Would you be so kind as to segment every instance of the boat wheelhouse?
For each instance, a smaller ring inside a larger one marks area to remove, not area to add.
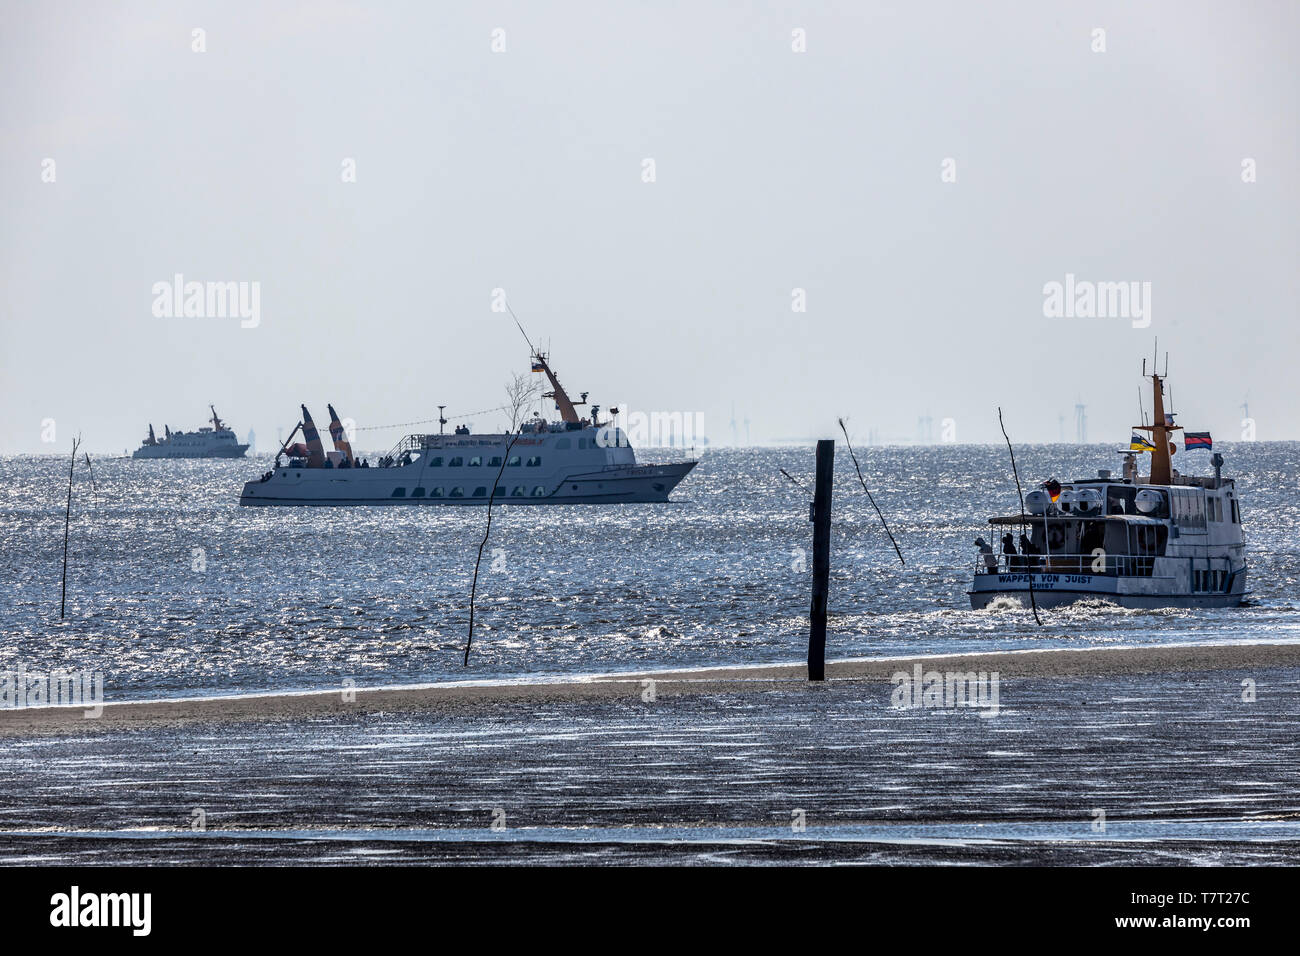
[[[1134,427],[1151,435],[1149,442],[1136,437],[1125,457],[1120,478],[1103,469],[1095,478],[1047,484],[1025,496],[1025,514],[992,516],[993,544],[981,544],[969,597],[973,608],[983,608],[1002,596],[1030,605],[1030,589],[1037,607],[1051,607],[1086,599],[1100,599],[1131,608],[1182,607],[1224,607],[1240,605],[1246,590],[1246,566],[1240,504],[1235,480],[1222,475],[1223,457],[1214,453],[1212,477],[1184,476],[1172,468],[1171,432],[1181,430],[1164,411],[1162,377],[1152,373],[1154,424]],[[1149,475],[1139,476],[1136,445],[1151,455]],[[1194,447],[1207,447],[1208,437],[1198,438]]]

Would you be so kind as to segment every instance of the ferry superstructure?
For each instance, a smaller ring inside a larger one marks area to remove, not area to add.
[[[1035,605],[1048,608],[1086,599],[1100,599],[1128,608],[1214,608],[1240,605],[1246,592],[1247,567],[1239,495],[1235,480],[1222,475],[1223,456],[1212,454],[1213,476],[1200,477],[1181,474],[1172,467],[1173,433],[1182,430],[1164,410],[1164,388],[1160,374],[1152,373],[1153,423],[1137,425],[1119,477],[1100,469],[1098,477],[1058,483],[1053,481],[1025,496],[1025,514],[990,517],[992,543],[977,539],[980,550],[969,596],[973,609],[984,608],[1000,597],[1010,597],[1029,607],[1031,587]],[[1208,435],[1187,436],[1185,448],[1213,448]],[[1150,454],[1149,474],[1140,476],[1136,455]]]
[[[542,396],[553,399],[561,417],[556,423],[536,416],[514,433],[473,434],[463,425],[450,434],[411,434],[378,461],[358,460],[345,438],[337,415],[330,406],[334,451],[326,453],[308,410],[303,406],[303,418],[289,440],[301,429],[305,442],[283,446],[273,469],[244,487],[239,504],[251,506],[448,505],[484,505],[488,503],[519,505],[638,503],[668,502],[670,493],[698,463],[694,460],[663,464],[639,464],[623,431],[609,422],[599,422],[599,406],[593,406],[591,417],[581,417],[574,404],[558,381],[545,354],[533,352],[532,370],[546,374],[552,388]]]
[[[131,455],[135,459],[203,458],[232,458],[243,457],[249,446],[239,442],[234,432],[226,426],[217,414],[214,407],[210,405],[212,427],[202,427],[193,432],[173,431],[165,425],[165,434],[161,440],[156,437],[152,423],[148,427],[148,433],[141,446]]]

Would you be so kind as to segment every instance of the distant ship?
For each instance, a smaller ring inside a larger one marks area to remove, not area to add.
[[[334,451],[326,453],[309,411],[302,405],[302,418],[280,450],[272,470],[245,485],[239,503],[252,506],[443,505],[484,505],[490,502],[517,505],[642,503],[667,502],[670,493],[698,463],[694,460],[660,465],[638,464],[622,429],[599,419],[599,406],[592,406],[590,418],[580,417],[575,406],[586,404],[586,392],[576,404],[569,397],[551,369],[547,355],[533,351],[531,369],[546,374],[552,389],[542,397],[553,398],[561,420],[549,422],[537,415],[516,433],[472,434],[467,426],[458,426],[452,434],[411,434],[375,463],[356,459],[332,404],[329,408]],[[301,429],[304,441],[289,445]],[[439,415],[440,429],[447,422]]]
[[[1135,426],[1120,478],[1100,469],[1097,477],[1062,483],[1052,480],[1024,497],[1025,514],[992,516],[994,544],[977,539],[976,571],[969,595],[973,609],[985,608],[996,598],[1006,595],[1029,607],[1031,587],[1036,606],[1053,607],[1085,599],[1098,599],[1129,608],[1205,608],[1238,606],[1245,595],[1247,569],[1239,498],[1234,479],[1222,476],[1223,455],[1212,454],[1213,476],[1198,477],[1181,474],[1172,467],[1173,433],[1182,430],[1164,410],[1162,376],[1153,373],[1153,423]],[[1184,451],[1213,450],[1209,433],[1184,433]],[[1139,476],[1136,454],[1150,453],[1150,473]],[[993,550],[1002,532],[1002,554]],[[1018,547],[1011,531],[1021,532]]]
[[[209,405],[212,412],[211,427],[202,427],[193,432],[173,431],[164,424],[165,434],[162,439],[157,439],[152,423],[142,444],[131,456],[136,459],[185,458],[234,458],[243,457],[249,445],[238,443],[235,433],[223,423],[215,411],[214,407]]]

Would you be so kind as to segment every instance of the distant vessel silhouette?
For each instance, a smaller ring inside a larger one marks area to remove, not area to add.
[[[210,405],[212,427],[202,427],[193,432],[173,431],[164,424],[165,436],[158,440],[151,423],[147,436],[140,447],[131,456],[135,459],[193,458],[232,458],[243,457],[249,446],[238,443],[236,435],[218,416],[214,407]]]

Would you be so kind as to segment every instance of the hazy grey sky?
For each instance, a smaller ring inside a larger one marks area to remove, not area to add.
[[[252,426],[264,451],[304,400],[321,421],[327,400],[362,426],[498,405],[507,376],[526,368],[527,352],[508,316],[492,311],[492,290],[502,287],[533,338],[547,340],[566,386],[639,411],[700,411],[714,444],[729,442],[732,404],[755,440],[832,434],[836,415],[849,415],[856,437],[913,440],[919,415],[954,419],[958,441],[995,441],[1000,403],[1018,440],[1056,440],[1061,413],[1072,438],[1075,399],[1087,402],[1091,440],[1125,440],[1136,415],[1140,362],[1158,335],[1184,425],[1236,439],[1246,396],[1261,439],[1299,438],[1297,304],[1300,300],[1299,5],[1293,2],[937,3],[349,3],[22,3],[0,2],[0,452],[61,451],[78,430],[92,451],[134,449],[147,424],[196,427],[211,401],[242,436]],[[1044,285],[1070,275],[1092,282],[1150,282],[1150,327],[1122,318],[1045,318]],[[154,283],[186,280],[260,283],[260,321],[154,316]],[[401,432],[362,435],[361,447],[388,447]],[[40,441],[45,418],[57,421],[57,445]],[[806,312],[792,312],[793,289],[806,289]]]

